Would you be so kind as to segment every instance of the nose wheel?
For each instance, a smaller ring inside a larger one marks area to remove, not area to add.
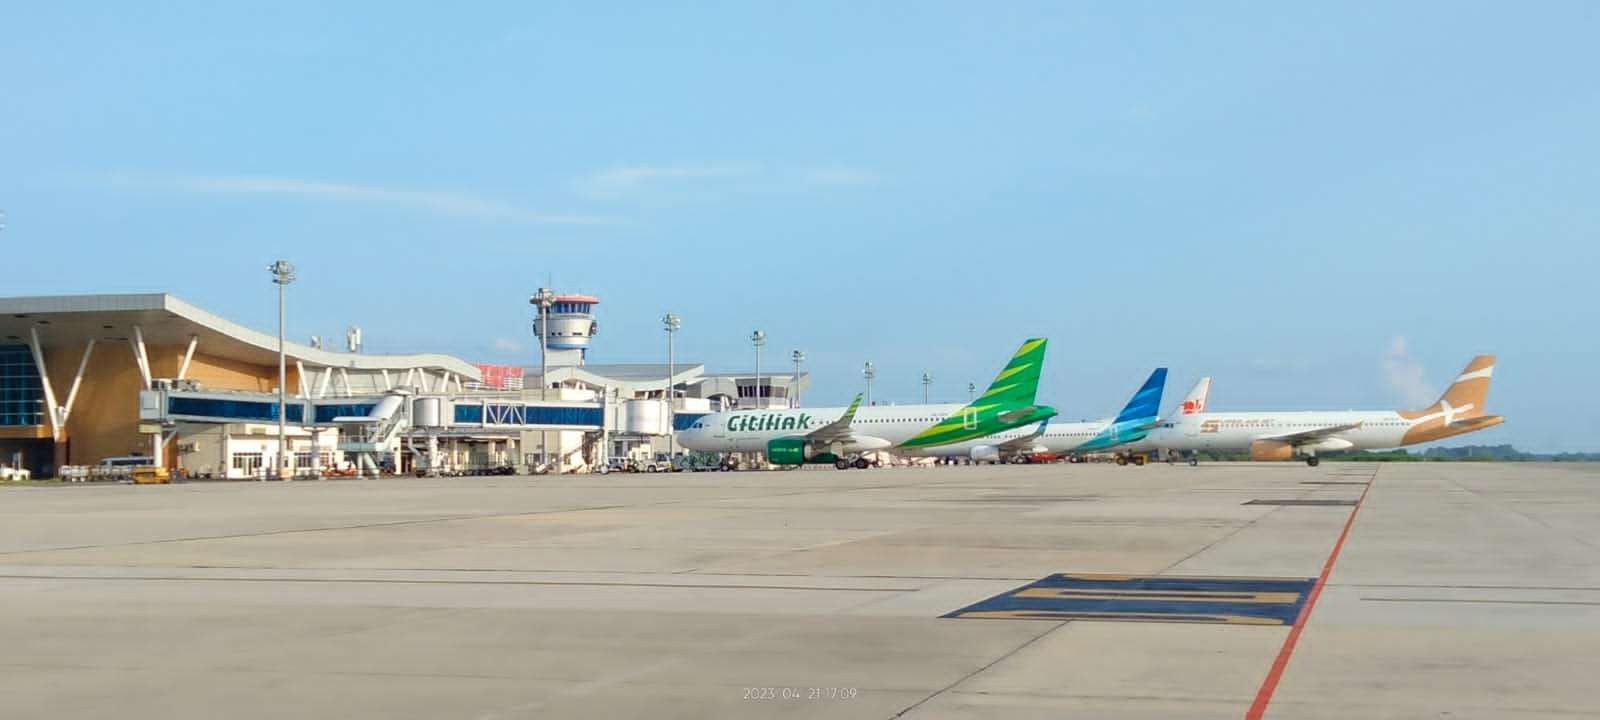
[[[1318,457],[1314,456],[1306,457],[1306,464],[1311,467],[1317,467],[1320,461]]]

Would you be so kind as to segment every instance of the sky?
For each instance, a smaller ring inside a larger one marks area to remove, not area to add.
[[[927,370],[934,400],[964,400],[969,381],[983,387],[1025,337],[1051,338],[1041,397],[1070,418],[1112,415],[1154,366],[1170,366],[1169,401],[1209,374],[1212,410],[1388,408],[1429,404],[1474,353],[1500,355],[1489,404],[1506,425],[1447,443],[1509,443],[1534,451],[1600,450],[1600,417],[1579,400],[1600,395],[1600,308],[1592,284],[1600,264],[1600,3],[1222,3],[58,3],[12,4],[0,50],[0,296],[165,291],[263,331],[275,327],[275,295],[265,266],[282,256],[299,268],[289,299],[290,336],[340,338],[345,325],[361,325],[370,352],[441,351],[479,362],[538,363],[527,297],[542,285],[600,296],[593,362],[663,361],[662,313],[682,316],[676,356],[723,372],[752,367],[751,330],[768,333],[764,367],[789,369],[789,350],[804,349],[813,381],[805,403],[843,403],[863,386],[862,363],[877,366],[876,399],[917,402]]]

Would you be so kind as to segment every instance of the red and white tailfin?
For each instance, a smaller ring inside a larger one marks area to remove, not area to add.
[[[1200,379],[1184,398],[1180,407],[1180,415],[1191,415],[1200,413],[1205,410],[1211,382],[1210,376]]]

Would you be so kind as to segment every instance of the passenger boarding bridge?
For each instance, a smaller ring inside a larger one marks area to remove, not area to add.
[[[531,431],[570,431],[605,434],[605,410],[601,402],[527,401],[513,394],[488,392],[431,392],[412,387],[401,387],[375,394],[329,398],[291,397],[285,405],[286,425],[312,432],[313,440],[319,430],[338,428],[338,450],[351,456],[362,474],[377,474],[387,456],[396,455],[391,467],[401,468],[397,454],[403,450],[412,456],[415,469],[432,475],[450,467],[458,443],[503,443],[513,465],[520,464],[522,432]],[[202,390],[190,384],[165,382],[140,393],[140,421],[144,426],[159,425],[154,455],[160,457],[161,444],[172,438],[178,424],[278,423],[279,403],[277,394]]]

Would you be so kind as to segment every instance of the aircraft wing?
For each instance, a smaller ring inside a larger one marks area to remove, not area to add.
[[[1318,428],[1279,435],[1263,436],[1255,439],[1266,440],[1275,440],[1297,445],[1315,442],[1340,433],[1359,428],[1362,423],[1358,422],[1325,426]]]
[[[850,428],[859,405],[862,399],[862,395],[858,394],[841,417],[834,421],[815,429],[805,435],[807,440],[818,446],[825,445],[837,441],[844,441],[850,439],[852,435]]]
[[[1007,441],[997,445],[996,448],[1002,450],[1024,450],[1032,448],[1035,440],[1043,434],[1047,430],[1048,419],[1041,422],[1034,432]]]

